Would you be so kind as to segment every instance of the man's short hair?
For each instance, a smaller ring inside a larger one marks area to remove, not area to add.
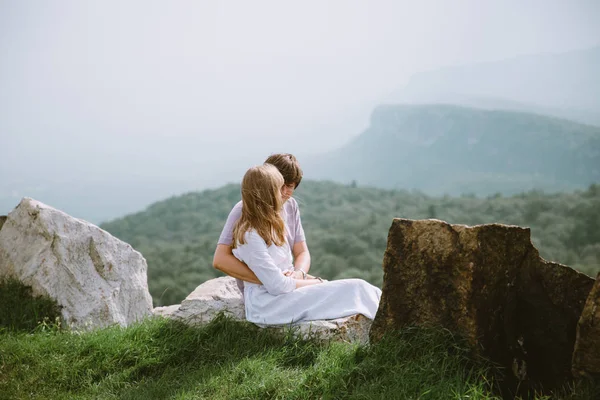
[[[275,166],[280,172],[284,178],[285,184],[295,184],[296,189],[298,187],[302,179],[303,173],[295,156],[291,154],[287,153],[281,153],[277,154],[274,154],[268,157],[264,162]]]

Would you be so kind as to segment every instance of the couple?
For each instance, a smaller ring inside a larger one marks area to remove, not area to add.
[[[250,322],[267,325],[278,325],[304,321],[334,319],[360,313],[374,320],[382,290],[361,279],[345,279],[333,281],[326,281],[308,274],[310,266],[310,256],[304,235],[297,203],[291,196],[302,180],[302,172],[295,157],[290,154],[273,154],[263,164],[249,169],[244,176],[241,187],[242,200],[232,209],[218,242],[212,266],[236,278],[244,294],[246,317]]]

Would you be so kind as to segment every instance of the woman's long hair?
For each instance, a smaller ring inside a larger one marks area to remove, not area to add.
[[[244,234],[253,228],[265,241],[268,246],[273,245],[282,246],[285,241],[285,227],[281,212],[283,205],[281,194],[281,189],[284,184],[284,178],[274,165],[264,164],[249,169],[244,176],[241,187],[242,201],[242,213],[233,230],[233,248],[245,243]]]

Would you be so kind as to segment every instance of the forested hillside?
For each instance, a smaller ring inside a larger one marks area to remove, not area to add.
[[[363,278],[377,285],[382,283],[382,262],[388,230],[394,217],[416,219],[435,218],[458,224],[502,223],[531,227],[533,242],[545,259],[563,263],[594,276],[600,269],[600,185],[592,185],[586,190],[571,193],[549,194],[530,192],[510,197],[498,195],[482,198],[472,196],[452,197],[432,197],[402,190],[387,190],[325,182],[303,181],[294,195],[301,207],[303,224],[312,258],[311,272],[329,279],[351,277]],[[100,225],[104,229],[129,243],[146,257],[149,268],[148,275],[150,291],[156,305],[166,305],[178,303],[203,281],[223,275],[212,268],[212,258],[218,237],[231,207],[240,199],[239,186],[231,184],[216,190],[211,190],[174,197],[154,204],[144,211]]]

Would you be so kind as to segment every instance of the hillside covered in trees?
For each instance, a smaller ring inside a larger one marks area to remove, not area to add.
[[[394,217],[414,219],[437,218],[450,223],[472,225],[487,223],[500,223],[531,227],[532,241],[544,259],[562,263],[593,276],[600,271],[600,185],[591,185],[588,189],[571,193],[550,194],[534,191],[508,197],[496,195],[481,199],[474,196],[450,197],[430,197],[417,192],[387,190],[325,182],[303,181],[294,195],[301,208],[303,224],[312,258],[311,272],[328,279],[360,277],[380,286],[382,282],[382,261],[390,225]],[[231,184],[215,190],[190,193],[153,204],[144,211],[102,224],[102,228],[130,244],[144,255],[148,262],[149,286],[155,305],[167,305],[179,303],[200,283],[223,274],[212,268],[212,258],[217,240],[231,207],[240,199],[239,185]]]

